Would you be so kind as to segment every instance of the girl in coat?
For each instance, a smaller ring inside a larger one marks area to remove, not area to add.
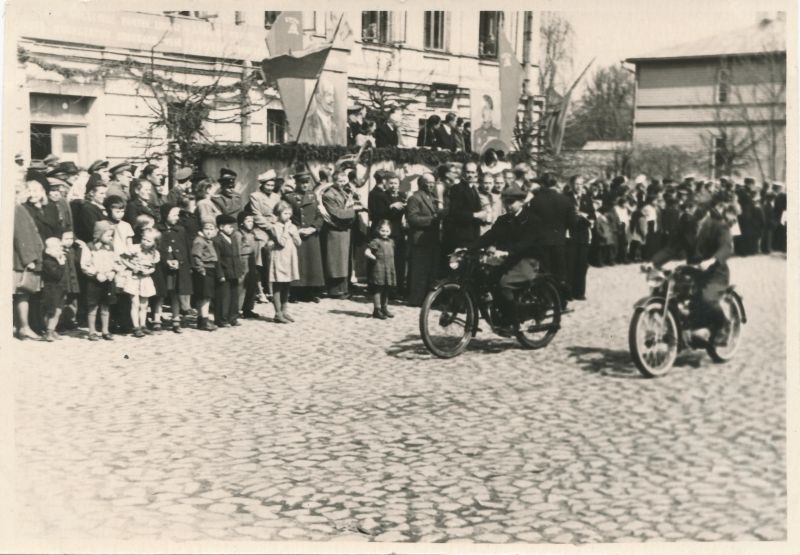
[[[145,223],[138,226],[144,225],[148,227],[141,227],[135,231],[141,237],[139,243],[133,245],[127,252],[120,256],[120,261],[126,269],[126,275],[123,291],[131,297],[131,320],[133,324],[133,336],[137,338],[145,337],[147,311],[149,300],[156,293],[152,278],[153,273],[160,259],[160,255],[156,246],[159,232]]]
[[[275,309],[275,323],[282,323],[295,322],[287,310],[290,286],[292,281],[297,281],[300,276],[297,249],[302,243],[297,227],[291,221],[293,213],[292,207],[286,201],[280,201],[275,207],[274,212],[279,221],[270,229],[272,243],[269,272],[270,281],[273,285],[273,302]]]
[[[79,278],[77,269],[80,257],[80,247],[75,243],[74,232],[70,230],[63,233],[61,238],[61,242],[65,258],[65,269],[62,280],[62,284],[65,294],[65,299],[64,308],[62,315],[61,329],[73,330],[78,327],[76,322],[78,297],[80,293]]]
[[[373,317],[379,319],[393,318],[393,314],[389,312],[387,307],[390,289],[396,286],[397,282],[394,260],[394,241],[390,238],[391,232],[391,226],[389,220],[383,220],[378,223],[376,230],[378,237],[370,242],[365,253],[366,257],[372,261],[369,283],[372,291],[374,308]]]

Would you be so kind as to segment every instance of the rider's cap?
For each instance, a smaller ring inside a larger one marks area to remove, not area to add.
[[[501,193],[501,198],[503,199],[518,200],[516,199],[522,200],[527,197],[527,193],[518,186],[516,184],[512,183],[504,189]]]

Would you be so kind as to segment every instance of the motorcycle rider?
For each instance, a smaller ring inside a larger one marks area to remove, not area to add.
[[[502,191],[501,196],[505,211],[494,223],[472,246],[476,248],[490,247],[494,258],[501,262],[499,266],[502,273],[498,283],[498,304],[508,319],[508,323],[514,332],[519,329],[517,305],[514,292],[527,284],[535,278],[538,270],[538,263],[534,258],[536,254],[536,216],[523,205],[528,193],[515,184],[511,184]]]
[[[730,282],[730,273],[727,262],[733,252],[733,242],[731,227],[736,218],[734,210],[730,209],[729,200],[726,194],[722,191],[713,194],[707,212],[698,222],[696,235],[693,241],[683,236],[683,246],[686,250],[687,263],[699,265],[702,273],[698,281],[700,291],[690,317],[692,331],[689,338],[691,343],[706,344],[710,341],[720,341],[720,332],[727,321],[720,303],[722,297]],[[661,250],[654,255],[652,263],[657,268],[675,257],[676,250],[674,245]]]

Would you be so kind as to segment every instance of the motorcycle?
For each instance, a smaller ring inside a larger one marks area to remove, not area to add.
[[[717,337],[701,344],[695,343],[689,338],[692,332],[691,317],[697,305],[700,288],[697,282],[704,272],[696,265],[682,264],[671,270],[643,266],[641,270],[647,274],[647,282],[651,291],[649,295],[636,302],[629,328],[629,346],[632,359],[639,371],[648,378],[661,377],[670,371],[679,353],[688,349],[704,348],[715,363],[726,362],[734,356],[740,344],[743,326],[747,321],[744,305],[741,297],[732,285],[725,290],[720,302],[727,321]]]
[[[494,255],[494,249],[458,249],[449,257],[450,275],[433,286],[427,295],[422,305],[419,322],[421,336],[426,347],[433,354],[441,358],[451,358],[463,353],[478,331],[481,318],[488,323],[493,332],[504,337],[515,336],[522,346],[528,349],[540,349],[549,344],[560,328],[561,316],[566,308],[561,289],[555,279],[548,274],[539,274],[533,281],[516,292],[517,310],[519,328],[516,332],[509,326],[500,304],[494,301],[500,274],[499,265],[503,262]]]

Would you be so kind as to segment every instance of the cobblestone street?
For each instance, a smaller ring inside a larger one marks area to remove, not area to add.
[[[653,381],[641,378],[628,355],[627,332],[633,304],[647,289],[636,265],[589,270],[588,301],[574,304],[553,344],[541,351],[525,351],[515,342],[482,331],[463,356],[443,362],[427,354],[418,335],[418,310],[397,305],[393,322],[370,319],[371,304],[324,299],[320,304],[294,304],[295,325],[245,320],[243,327],[207,333],[187,329],[181,337],[168,332],[140,340],[128,337],[98,344],[70,337],[54,344],[15,342],[11,353],[16,379],[17,502],[20,534],[54,541],[60,537],[168,540],[331,540],[405,542],[568,543],[662,541],[783,540],[786,535],[785,309],[786,260],[776,255],[731,260],[731,272],[749,314],[741,349],[732,363],[716,365],[702,352],[682,354],[670,375]],[[272,309],[260,304],[256,309],[271,317]]]

